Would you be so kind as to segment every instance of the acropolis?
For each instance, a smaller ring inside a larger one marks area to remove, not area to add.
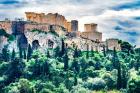
[[[78,20],[73,19],[75,20],[67,21],[68,20],[64,16],[57,13],[47,13],[49,14],[41,13],[29,12],[25,12],[27,21],[19,20],[12,21],[8,20],[0,21],[0,29],[5,29],[7,33],[17,35],[23,34],[27,35],[28,31],[29,32],[33,30],[40,30],[46,32],[50,31],[50,29],[52,29],[60,35],[61,34],[66,35],[69,37],[65,42],[70,46],[73,44],[71,43],[75,43],[79,49],[84,50],[88,49],[86,48],[88,43],[90,51],[93,48],[95,50],[101,51],[103,47],[103,46],[107,46],[105,47],[112,50],[115,46],[117,50],[120,50],[120,46],[117,39],[107,39],[106,41],[102,41],[102,33],[97,30],[97,28],[98,24],[94,23],[88,23],[84,25],[84,30],[83,32],[79,31],[78,26]],[[30,39],[34,36],[28,34],[30,36],[26,36],[29,43],[32,43],[33,40]],[[3,39],[4,38],[1,38],[1,43]],[[64,32],[61,31],[63,30]],[[43,41],[39,42],[40,43]],[[38,41],[40,41],[39,39]],[[45,38],[44,39],[45,41]]]

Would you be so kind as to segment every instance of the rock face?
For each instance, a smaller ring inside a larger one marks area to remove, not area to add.
[[[8,43],[7,40],[8,39],[4,36],[0,36],[0,52],[1,52],[5,44],[6,45]]]
[[[32,45],[33,43],[33,42],[37,41],[39,44],[39,49],[40,47],[41,51],[44,51],[48,48],[56,48],[57,46],[61,47],[60,44],[61,46],[61,41],[60,37],[57,36],[52,34],[53,33],[46,33],[48,34],[43,33],[33,32],[26,32],[25,34],[29,44]],[[51,40],[52,43],[50,43]]]
[[[83,37],[77,37],[79,38],[67,39],[66,42],[68,45],[68,46],[73,47],[73,45],[77,46],[78,48],[79,49],[83,51],[87,51],[87,48],[90,52],[93,48],[94,51],[100,51],[104,48],[102,48],[102,43],[100,43],[87,39],[81,38]]]
[[[9,42],[8,43],[8,38],[4,36],[0,36],[0,52],[1,54],[2,50],[4,47],[5,46],[7,45],[8,47],[8,49],[11,53],[13,50],[13,49],[17,52],[18,52],[17,41],[17,39],[13,40],[15,41]]]

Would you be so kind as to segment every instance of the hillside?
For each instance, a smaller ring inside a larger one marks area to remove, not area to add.
[[[114,50],[93,51],[93,50],[82,51],[77,48],[77,46],[69,47],[65,46],[65,39],[51,33],[46,33],[30,32],[26,34],[27,37],[33,35],[34,39],[32,40],[40,39],[40,46],[43,46],[43,38],[48,38],[59,43],[55,44],[61,46],[59,47],[57,46],[53,48],[48,48],[46,45],[46,50],[42,52],[40,49],[33,49],[29,43],[27,50],[19,46],[19,51],[13,50],[11,51],[6,47],[3,48],[0,58],[0,92],[3,93],[93,93],[132,93],[140,93],[140,69],[139,71],[140,63],[140,51],[128,43],[129,42],[120,41],[121,46],[122,50],[118,52],[114,47]]]

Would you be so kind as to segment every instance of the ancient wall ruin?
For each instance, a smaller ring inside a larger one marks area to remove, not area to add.
[[[117,50],[121,50],[120,44],[118,43],[118,39],[107,39],[106,42],[105,42],[108,48],[108,49],[113,50],[115,46],[116,51]]]
[[[0,29],[5,29],[6,32],[10,34],[12,33],[12,22],[10,21],[0,21]]]
[[[55,25],[64,26],[62,27],[67,28],[67,21],[64,16],[61,15],[57,13],[53,14],[54,13],[49,13],[46,15],[43,13],[39,13],[29,12],[25,12],[26,14],[27,20],[30,21],[31,21],[39,23],[46,23],[51,25]]]

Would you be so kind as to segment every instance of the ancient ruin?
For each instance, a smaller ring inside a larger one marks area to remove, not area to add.
[[[51,43],[47,43],[53,38],[44,37],[40,36],[42,37],[29,33],[33,30],[37,30],[45,32],[49,32],[50,30],[50,29],[55,31],[58,35],[68,35],[69,37],[66,41],[66,42],[70,47],[74,42],[78,47],[78,48],[82,50],[86,50],[87,49],[87,45],[89,45],[89,49],[91,50],[92,49],[100,51],[102,50],[102,46],[106,46],[106,48],[108,48],[112,50],[115,46],[117,50],[120,50],[120,46],[117,39],[107,39],[106,41],[102,41],[102,33],[100,32],[98,32],[97,27],[98,25],[94,23],[84,25],[84,32],[79,31],[78,26],[78,21],[76,20],[67,21],[67,20],[64,16],[57,13],[47,13],[49,14],[41,13],[29,12],[25,12],[27,20],[25,21],[21,20],[11,21],[10,20],[0,21],[0,29],[5,29],[7,33],[15,35],[18,35],[25,34],[29,43],[31,43],[35,40],[38,40],[41,46],[46,45],[44,46],[49,46],[53,48],[56,46],[56,43],[51,41]],[[5,40],[3,39],[5,38],[1,37],[1,42],[0,43]],[[52,45],[47,45],[50,44]]]

